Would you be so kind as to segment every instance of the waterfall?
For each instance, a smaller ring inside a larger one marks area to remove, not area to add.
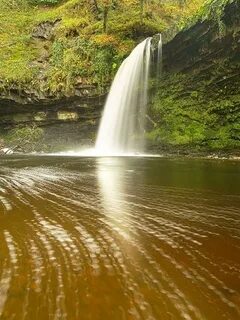
[[[158,50],[157,59],[157,81],[159,81],[162,73],[162,58],[163,54],[162,43],[162,36],[163,35],[159,34]]]
[[[148,86],[149,70],[151,55],[151,38],[148,38],[140,43],[124,61],[120,67],[116,75],[110,90],[104,109],[103,117],[101,121],[96,143],[95,150],[99,155],[117,155],[142,152],[144,148],[144,138],[145,116],[148,99]]]

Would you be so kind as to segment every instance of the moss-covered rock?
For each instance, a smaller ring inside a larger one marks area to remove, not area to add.
[[[240,144],[240,1],[225,1],[224,6],[219,6],[218,17],[209,15],[202,20],[198,20],[192,27],[181,32],[171,41],[166,44],[163,49],[164,55],[163,68],[164,72],[157,88],[157,94],[153,100],[150,112],[151,116],[154,120],[155,126],[150,128],[147,134],[150,148],[154,149],[180,152],[231,150],[239,150]],[[219,30],[219,23],[224,28]],[[222,4],[221,0],[217,2]]]

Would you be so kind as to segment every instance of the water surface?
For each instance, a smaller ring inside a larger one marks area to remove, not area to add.
[[[92,320],[137,319],[149,320],[160,319],[200,319],[215,320],[240,318],[240,207],[239,181],[240,171],[238,162],[224,161],[164,159],[158,158],[95,158],[58,157],[2,157],[0,161],[0,319],[34,320],[43,319]]]

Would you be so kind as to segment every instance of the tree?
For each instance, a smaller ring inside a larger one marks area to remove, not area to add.
[[[144,6],[152,2],[148,0],[139,0],[140,8],[140,16],[141,22],[143,22],[144,10]]]
[[[116,6],[118,1],[116,0],[92,0],[92,3],[94,7],[94,9],[98,16],[100,16],[103,21],[103,31],[106,32],[107,32],[107,27],[109,11],[112,9],[115,9]]]
[[[145,1],[144,0],[140,0],[140,11],[141,21],[143,21],[143,17],[144,7],[144,3]]]
[[[182,8],[183,7],[186,5],[187,0],[179,0],[179,4]]]

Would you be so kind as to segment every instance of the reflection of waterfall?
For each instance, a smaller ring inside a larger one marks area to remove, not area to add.
[[[98,178],[100,190],[102,196],[104,211],[107,213],[115,214],[119,212],[123,212],[124,194],[123,186],[124,172],[123,168],[121,166],[122,163],[120,158],[102,158],[98,160]]]
[[[134,233],[134,228],[132,224],[133,213],[130,199],[132,199],[128,192],[128,184],[129,178],[133,174],[133,170],[126,170],[124,158],[115,157],[113,158],[99,158],[97,161],[97,172],[99,189],[102,208],[102,212],[104,212],[105,220],[110,228],[120,235],[126,239],[129,239],[130,235],[130,231]]]
[[[100,192],[100,196],[104,214],[106,219],[104,219],[111,228],[115,233],[120,235],[125,238],[129,239],[130,235],[128,231],[133,230],[133,226],[131,224],[132,217],[131,212],[131,206],[129,201],[126,188],[127,186],[128,174],[132,172],[128,172],[124,166],[125,162],[124,162],[123,158],[99,158],[97,161],[98,165],[97,170],[98,181]]]
[[[142,151],[143,146],[144,128],[144,121],[147,102],[147,93],[149,72],[150,56],[151,38],[147,38],[135,48],[127,59],[122,64],[118,71],[111,88],[105,107],[104,112],[99,131],[96,144],[96,150],[98,154],[123,154],[131,152]]]

